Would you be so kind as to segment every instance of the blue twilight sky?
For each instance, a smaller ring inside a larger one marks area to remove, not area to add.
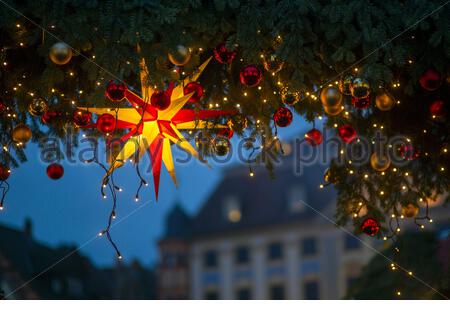
[[[49,179],[45,173],[46,165],[39,160],[39,151],[36,145],[30,144],[26,149],[28,161],[13,171],[8,181],[11,187],[5,203],[5,210],[0,213],[0,223],[22,229],[25,218],[30,217],[33,222],[33,234],[36,239],[50,245],[70,244],[82,247],[81,252],[87,255],[99,266],[111,265],[115,260],[114,253],[106,239],[96,237],[97,233],[105,227],[112,201],[102,199],[99,190],[103,172],[97,165],[71,164],[64,162],[65,174],[61,180],[55,181]],[[111,232],[127,262],[135,258],[147,265],[153,264],[157,258],[156,242],[162,234],[164,227],[164,217],[178,201],[188,213],[195,214],[220,181],[224,165],[212,163],[212,170],[193,159],[189,164],[175,165],[179,186],[177,190],[163,167],[161,179],[159,201],[155,204],[152,178],[147,176],[149,187],[142,190],[140,202],[133,201],[138,182],[134,169],[131,165],[118,169],[115,176],[116,182],[124,191],[118,197],[117,221],[126,216],[128,217],[117,224]],[[280,139],[298,136],[307,127],[297,114],[290,127],[279,130]],[[139,209],[148,199],[152,201]]]

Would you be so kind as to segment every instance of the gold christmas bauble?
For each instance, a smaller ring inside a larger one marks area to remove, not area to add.
[[[351,95],[351,86],[353,82],[354,77],[350,74],[351,75],[347,75],[340,79],[339,84],[339,88],[342,94],[347,95]]]
[[[282,102],[285,104],[292,106],[299,102],[300,98],[300,96],[299,92],[295,91],[292,90],[288,88],[284,88],[281,93]]]
[[[21,123],[14,127],[11,134],[13,141],[24,144],[28,142],[31,138],[32,136],[32,132],[30,128],[25,124]]]
[[[343,107],[339,105],[336,107],[328,107],[324,106],[324,110],[328,115],[335,116],[342,112],[345,109],[341,108]]]
[[[412,218],[416,216],[417,216],[418,212],[419,212],[419,208],[413,204],[408,204],[407,206],[403,207],[402,206],[401,213],[402,215],[408,218]]]
[[[375,103],[378,109],[379,109],[382,111],[388,111],[392,109],[394,107],[395,103],[394,98],[388,92],[384,91],[382,92],[377,94],[375,101]]]
[[[380,155],[376,153],[373,153],[370,159],[370,163],[373,169],[377,171],[384,171],[388,169],[391,163],[391,162],[388,156],[386,155]]]
[[[38,117],[40,117],[48,110],[48,106],[45,100],[40,98],[36,98],[38,99],[33,99],[33,100],[30,104],[28,109],[31,115]]]
[[[277,73],[278,72],[282,69],[284,65],[284,61],[280,60],[276,55],[272,54],[267,57],[264,56],[263,59],[263,65],[265,70],[273,74]]]
[[[71,59],[73,54],[72,50],[66,43],[62,42],[58,42],[53,45],[50,49],[49,55],[52,62],[58,65],[63,65],[68,63]]]
[[[424,208],[428,207],[429,208],[438,207],[436,206],[441,206],[444,204],[446,196],[445,194],[438,194],[437,191],[433,191],[431,195],[427,196],[425,199],[421,199],[424,201],[419,202],[419,206]]]
[[[171,63],[177,66],[182,66],[186,65],[189,61],[191,57],[191,53],[190,53],[189,49],[182,45],[178,45],[175,49],[171,50],[168,54],[168,58]]]
[[[320,94],[320,99],[324,107],[333,108],[333,109],[339,106],[340,107],[341,106],[343,97],[341,93],[337,87],[333,86],[330,86],[323,88]]]
[[[368,81],[364,79],[360,78],[355,78],[352,83],[350,87],[351,95],[356,98],[358,99],[362,99],[368,97],[370,93],[370,85]]]

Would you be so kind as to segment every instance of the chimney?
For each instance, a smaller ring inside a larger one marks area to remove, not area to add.
[[[27,239],[32,239],[32,228],[33,228],[31,219],[28,216],[25,220],[24,225],[24,233]]]

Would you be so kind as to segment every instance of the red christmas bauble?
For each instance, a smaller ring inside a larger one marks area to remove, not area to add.
[[[375,219],[371,218],[366,218],[361,225],[361,231],[370,236],[374,236],[378,233],[380,229],[380,225],[379,224]]]
[[[288,108],[284,107],[279,107],[276,111],[273,116],[274,121],[278,127],[286,127],[290,125],[293,119],[293,115],[291,111]]]
[[[446,116],[447,114],[447,110],[446,110],[444,102],[441,100],[437,100],[433,102],[432,102],[429,107],[429,111],[433,119],[440,120]]]
[[[402,158],[406,160],[413,160],[417,158],[420,154],[418,150],[415,150],[415,149],[411,143],[406,143],[408,144],[403,143],[405,144],[401,144],[399,148],[399,153]]]
[[[105,113],[98,117],[96,125],[97,125],[97,129],[101,132],[106,134],[109,133],[113,133],[116,128],[116,119],[113,115]]]
[[[169,94],[167,92],[163,91],[157,91],[152,94],[150,101],[151,99],[151,105],[160,110],[164,110],[168,108],[169,107],[171,102],[171,98]]]
[[[51,164],[47,167],[46,172],[49,178],[53,180],[57,180],[61,178],[64,174],[64,170],[63,166],[58,163],[55,163]]]
[[[232,129],[228,128],[224,128],[218,131],[217,136],[225,137],[229,139],[233,138],[234,132]]]
[[[4,112],[6,110],[6,106],[1,98],[0,99],[0,113]]]
[[[73,121],[76,126],[82,128],[87,126],[91,123],[92,117],[92,113],[88,111],[80,110],[76,110],[73,115]]]
[[[214,50],[214,57],[219,63],[224,64],[229,64],[233,61],[236,56],[236,51],[230,51],[226,48],[225,43],[220,43]]]
[[[321,132],[317,129],[313,128],[305,134],[305,138],[308,143],[313,146],[317,146],[321,144],[323,140],[323,136]]]
[[[428,91],[433,91],[437,89],[441,84],[441,78],[439,74],[436,70],[432,69],[428,69],[428,70],[424,72],[421,76],[419,80],[419,82],[422,88]]]
[[[47,111],[42,115],[41,120],[44,124],[52,124],[56,122],[61,116],[61,113],[56,111]]]
[[[262,79],[262,73],[258,66],[254,65],[248,65],[244,67],[243,67],[240,72],[240,82],[244,85],[251,87],[257,86],[261,81]]]
[[[189,93],[194,92],[194,93],[188,101],[188,103],[198,103],[203,95],[204,91],[203,87],[200,83],[196,82],[189,82],[184,88],[184,95],[188,95]]]
[[[359,99],[354,97],[352,97],[352,104],[353,104],[355,108],[360,109],[366,109],[371,106],[370,105],[371,103],[370,96],[367,96],[367,97]]]
[[[120,101],[124,99],[127,88],[125,84],[121,82],[115,80],[111,80],[107,85],[105,93],[107,97],[111,100],[116,102]]]
[[[10,169],[7,167],[1,164],[0,165],[0,181],[4,181],[8,179],[10,175]]]
[[[339,126],[338,133],[339,137],[341,138],[344,143],[349,143],[353,141],[357,136],[356,130],[350,125],[347,124],[340,127]]]

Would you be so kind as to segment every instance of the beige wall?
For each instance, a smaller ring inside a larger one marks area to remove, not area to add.
[[[297,224],[280,228],[273,227],[269,229],[225,236],[209,239],[198,239],[191,244],[190,263],[191,299],[203,299],[205,291],[217,289],[220,299],[234,299],[236,290],[242,287],[252,287],[252,299],[269,299],[269,287],[274,284],[283,284],[286,299],[303,299],[303,282],[310,280],[318,280],[321,299],[339,299],[346,293],[347,278],[359,274],[361,267],[373,256],[373,251],[363,245],[355,251],[347,251],[344,247],[344,241],[346,233],[332,225],[308,221],[307,225]],[[241,245],[250,247],[250,263],[245,266],[235,265],[233,249]],[[318,250],[316,255],[312,257],[303,257],[301,253],[301,240],[308,237],[315,237],[317,242]],[[283,259],[279,261],[268,261],[266,247],[273,241],[281,242],[283,246]],[[217,250],[219,258],[217,268],[208,271],[203,265],[202,254],[209,249]],[[252,276],[248,278],[236,279],[235,274],[249,269]],[[204,283],[208,275],[213,278],[218,278],[218,282]],[[278,274],[269,270],[280,270],[284,271]],[[371,238],[363,237],[362,240],[371,242]],[[318,269],[314,268],[310,272],[311,266],[318,266]]]

